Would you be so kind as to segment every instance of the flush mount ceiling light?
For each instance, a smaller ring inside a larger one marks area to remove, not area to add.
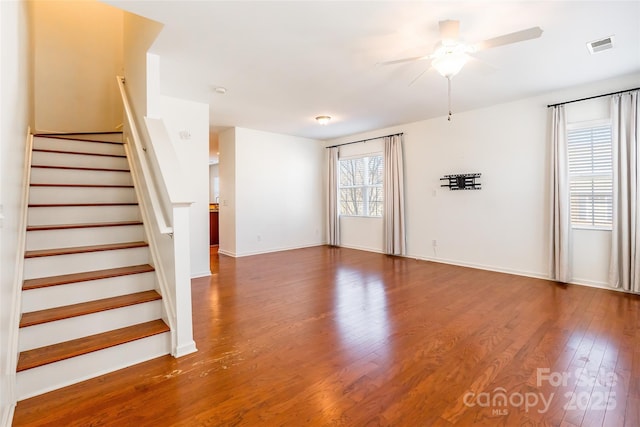
[[[315,118],[317,122],[321,125],[327,125],[331,119],[331,117],[326,115],[320,115],[322,116],[318,116]]]
[[[227,89],[223,87],[219,86],[220,87],[214,87],[213,91],[219,94],[226,94]]]

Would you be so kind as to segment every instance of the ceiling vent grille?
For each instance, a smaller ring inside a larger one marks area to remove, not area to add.
[[[590,53],[593,54],[613,48],[613,44],[614,36],[610,36],[606,38],[593,41],[587,43],[587,47]]]

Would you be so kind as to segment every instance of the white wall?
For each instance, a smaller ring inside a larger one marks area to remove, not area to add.
[[[123,12],[123,36],[124,50],[123,54],[124,74],[126,78],[127,92],[134,111],[137,117],[141,118],[147,115],[147,92],[151,85],[152,98],[159,95],[157,85],[159,70],[155,68],[148,73],[148,61],[155,65],[158,61],[154,58],[149,60],[148,51],[164,25],[128,12]],[[142,128],[140,120],[137,127]],[[148,114],[154,118],[157,114]],[[151,74],[150,79],[147,74]],[[157,101],[152,103],[157,104]]]
[[[324,212],[323,189],[324,149],[321,143],[315,140],[235,127],[235,134],[232,142],[228,132],[223,132],[220,136],[221,235],[220,252],[234,256],[241,256],[318,245],[322,244],[324,239]],[[228,239],[230,209],[234,209],[235,229],[235,251],[231,251],[232,243]],[[233,177],[227,163],[234,157]],[[234,178],[234,195],[229,193],[231,178]],[[230,157],[231,147],[234,152]]]
[[[123,11],[93,0],[79,1],[47,0],[33,1],[34,66],[35,125],[38,132],[75,132],[114,131],[122,121],[122,108],[115,76],[122,73],[123,61]]]
[[[29,102],[31,97],[29,49],[30,38],[29,31],[29,15],[26,1],[1,1],[0,6],[0,159],[0,216],[5,217],[0,219],[0,425],[9,425],[15,399],[12,392],[15,373],[9,363],[9,333],[10,317],[12,313],[13,288],[16,270],[16,250],[19,232],[18,221],[20,210],[25,143],[29,121]]]
[[[220,154],[219,171],[220,181],[219,226],[219,252],[228,255],[235,256],[236,252],[236,187],[236,146],[235,142],[236,128],[231,128],[224,131],[219,134],[219,150]]]
[[[219,189],[219,164],[210,164],[209,167],[209,199],[211,203],[217,203],[217,199],[219,195],[220,190]]]
[[[165,96],[159,96],[159,111],[171,138],[183,172],[189,186],[188,190],[193,200],[190,210],[190,222],[191,276],[196,277],[210,275],[209,254],[209,166],[208,162],[209,144],[209,105]]]
[[[408,256],[413,257],[539,277],[548,277],[548,236],[549,218],[548,189],[547,104],[636,87],[640,79],[638,74],[477,110],[455,114],[450,123],[444,117],[407,124],[328,141],[327,145],[404,132],[407,239]],[[576,233],[574,256],[574,276],[577,283],[600,284],[608,261],[607,236],[601,232]],[[440,179],[444,174],[481,172],[481,191],[452,191],[440,187]],[[343,234],[353,233],[349,242],[355,246],[365,246],[370,236],[359,233],[343,222]]]
[[[159,56],[148,52],[163,26],[157,22],[129,13],[124,12],[124,69],[127,91],[137,117],[139,129],[143,130],[141,118],[145,116],[163,119],[169,133],[183,171],[189,184],[187,191],[194,202],[190,209],[190,253],[191,277],[205,276],[210,274],[209,259],[209,217],[208,213],[209,193],[209,172],[208,165],[209,143],[209,115],[208,105],[165,96],[160,93],[159,81],[161,72],[161,62]],[[187,132],[190,136],[186,140],[180,136],[180,132]]]

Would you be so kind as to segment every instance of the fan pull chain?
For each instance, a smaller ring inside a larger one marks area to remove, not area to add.
[[[447,77],[448,85],[448,121],[451,121],[452,114],[451,101],[451,76]]]

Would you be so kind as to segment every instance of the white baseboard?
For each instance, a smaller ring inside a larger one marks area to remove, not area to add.
[[[236,257],[243,257],[270,253],[286,251],[291,250],[302,249],[312,247],[322,246],[325,244],[317,242],[312,243],[300,245],[299,246],[283,247],[267,249],[259,251],[255,251],[247,252],[237,253],[233,255],[219,251],[219,253]]]
[[[612,291],[633,295],[638,295],[638,294],[619,288],[615,288],[608,285],[608,283],[593,281],[586,279],[582,279],[578,278],[571,281],[570,284],[583,286]]]
[[[405,257],[421,260],[446,264],[472,268],[503,273],[533,278],[549,280],[549,278],[547,274],[521,270],[506,268],[489,265],[475,263],[471,263],[462,261],[431,257],[426,257],[411,255],[405,255]]]
[[[173,357],[178,358],[198,351],[196,347],[196,343],[192,340],[190,343],[184,344],[177,348],[176,349],[172,355]]]
[[[359,250],[370,252],[379,253],[384,253],[383,249],[378,248],[374,248],[361,246],[355,245],[346,245],[340,244],[339,247],[350,249]]]
[[[15,387],[16,375],[14,374],[3,374],[0,378],[0,427],[9,427],[12,425],[12,421],[16,405]]]
[[[3,372],[0,376],[0,427],[11,427],[13,419],[13,414],[16,408],[16,404],[18,399],[16,393],[16,376],[15,371],[9,373]]]
[[[570,283],[571,284],[581,285],[591,287],[604,289],[617,290],[617,289],[610,287],[607,283],[603,282],[595,281],[587,279],[578,278],[574,278]]]
[[[9,403],[1,405],[3,406],[0,409],[0,427],[11,427],[16,404],[7,404]]]
[[[544,274],[526,271],[510,269],[486,265],[462,262],[454,260],[435,258],[416,257],[408,255],[405,257],[422,260],[447,264],[484,270],[516,275],[520,276],[546,280],[552,280],[548,274]],[[611,287],[606,283],[579,278],[573,280],[568,284],[590,287],[599,289],[616,291],[624,293],[634,294],[635,293],[625,291],[625,290]]]
[[[191,275],[191,279],[193,279],[203,277],[211,276],[212,274],[210,270],[206,270],[208,271],[205,271],[197,273],[192,273]]]
[[[220,254],[232,257],[237,257],[236,253],[234,252],[224,250],[220,250],[219,248],[218,253]]]

